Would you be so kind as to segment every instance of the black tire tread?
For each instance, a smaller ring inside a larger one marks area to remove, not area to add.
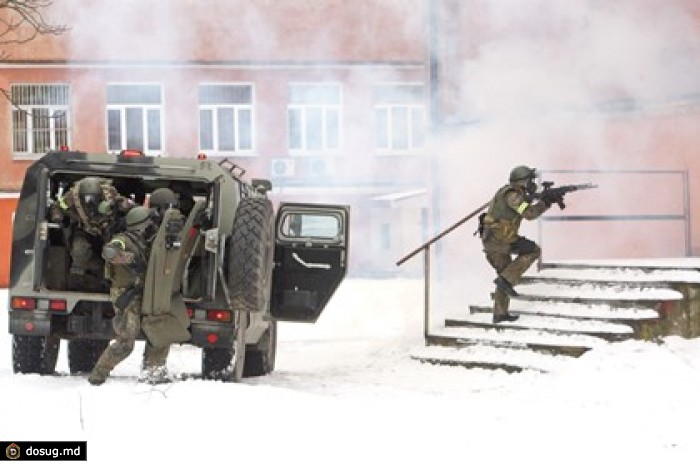
[[[269,304],[269,299],[271,280],[273,239],[272,234],[272,228],[273,206],[268,198],[244,198],[239,204],[234,222],[233,233],[230,248],[231,257],[228,262],[229,286],[234,311],[253,312],[262,312]]]
[[[92,371],[97,361],[110,342],[106,340],[84,339],[74,339],[68,341],[68,359],[70,374],[88,373]]]

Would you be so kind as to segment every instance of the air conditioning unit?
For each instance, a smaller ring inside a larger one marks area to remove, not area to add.
[[[292,158],[275,158],[271,160],[270,171],[270,178],[281,178],[294,176],[295,172],[295,160]]]
[[[312,176],[331,176],[335,174],[335,162],[332,158],[328,157],[320,157],[309,160],[309,174]]]

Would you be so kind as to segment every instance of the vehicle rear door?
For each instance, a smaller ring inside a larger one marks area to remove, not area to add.
[[[346,275],[349,234],[349,206],[336,205],[284,203],[279,206],[275,224],[275,245],[273,279],[270,313],[274,319],[280,321],[315,322]]]

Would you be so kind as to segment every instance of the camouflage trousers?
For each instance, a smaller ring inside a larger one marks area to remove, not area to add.
[[[104,380],[114,368],[131,354],[141,329],[141,297],[134,299],[123,311],[115,307],[115,316],[113,320],[113,327],[115,335],[115,339],[105,350],[95,365],[92,372],[91,377]],[[143,370],[150,371],[165,367],[170,348],[169,346],[157,347],[146,342],[142,366]],[[111,293],[112,303],[122,293],[123,289],[113,289]]]
[[[71,246],[70,251],[72,263],[71,269],[71,273],[83,275],[88,267],[91,259],[94,255],[92,245],[88,236],[88,234],[79,230],[74,232],[71,242]]]
[[[507,280],[510,284],[514,286],[520,282],[522,276],[529,268],[541,255],[541,250],[537,244],[527,238],[519,237],[513,244],[493,243],[484,243],[484,250],[487,260],[497,273]],[[510,303],[510,297],[498,288],[495,291],[492,295],[494,302],[494,315],[502,315],[507,313]],[[512,255],[516,255],[514,260]]]

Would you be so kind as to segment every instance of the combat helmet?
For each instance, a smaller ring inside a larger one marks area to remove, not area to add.
[[[83,208],[89,215],[96,215],[98,212],[99,206],[103,199],[103,193],[100,179],[96,177],[86,177],[78,182],[78,197]]]
[[[527,181],[536,178],[536,169],[527,166],[521,165],[512,169],[510,173],[509,180],[511,183],[521,181]]]
[[[150,212],[148,208],[141,206],[136,206],[129,210],[125,218],[127,231],[132,231],[139,232],[144,231],[151,225]]]
[[[162,211],[172,206],[176,206],[177,202],[177,196],[171,189],[167,188],[158,188],[152,192],[149,198],[149,207],[157,209]]]

